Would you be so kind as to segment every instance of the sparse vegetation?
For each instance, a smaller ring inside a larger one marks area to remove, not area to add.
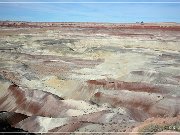
[[[160,132],[166,130],[170,130],[180,132],[180,122],[176,122],[176,123],[165,125],[161,125],[153,124],[146,126],[138,132],[140,132],[140,135],[152,135],[156,133],[156,132]]]

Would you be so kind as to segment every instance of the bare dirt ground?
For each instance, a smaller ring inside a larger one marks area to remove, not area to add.
[[[49,134],[55,133],[60,134],[75,134],[73,133],[83,134],[87,133],[94,134],[143,134],[179,134],[180,130],[180,24],[172,23],[146,24],[111,24],[89,23],[41,23],[19,22],[0,22],[0,111],[1,123],[5,121],[13,128],[20,129],[30,132]]]

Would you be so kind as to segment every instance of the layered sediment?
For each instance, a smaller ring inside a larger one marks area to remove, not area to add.
[[[175,23],[143,24],[111,24],[89,23],[41,23],[19,22],[0,22],[0,107],[0,123],[3,130],[1,132],[7,131],[12,132],[25,132],[49,134],[53,132],[66,134],[83,133],[96,133],[139,134],[145,134],[149,133],[154,134],[178,134],[180,131],[180,36],[180,25]]]

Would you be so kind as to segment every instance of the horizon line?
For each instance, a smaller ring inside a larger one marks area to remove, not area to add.
[[[119,24],[117,23],[124,24],[128,24],[129,22],[129,24],[133,23],[134,25],[134,23],[138,24],[139,22],[139,24],[143,22],[144,24],[153,23],[175,23],[179,24],[180,22],[169,21],[165,22],[161,21],[163,22],[151,22],[153,21],[146,22],[142,20],[143,21],[128,22],[102,22],[96,21],[98,22],[90,21],[33,21],[19,20],[0,20],[0,22],[20,22],[35,23],[106,23]]]

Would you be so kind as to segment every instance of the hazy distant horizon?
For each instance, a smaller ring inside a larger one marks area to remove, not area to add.
[[[55,21],[57,22],[53,21],[45,21],[47,22],[43,21],[31,21],[17,20],[0,20],[0,22],[20,22],[35,23],[95,23],[102,24],[100,23],[114,24],[135,24],[143,22],[142,21],[132,22],[82,22],[84,21],[80,22],[72,22],[68,21],[70,22],[57,21],[59,22]],[[144,22],[144,20],[143,23],[152,24],[150,23],[154,24],[153,23],[155,24],[158,23],[156,24],[161,23],[173,23],[180,24],[180,22]]]

